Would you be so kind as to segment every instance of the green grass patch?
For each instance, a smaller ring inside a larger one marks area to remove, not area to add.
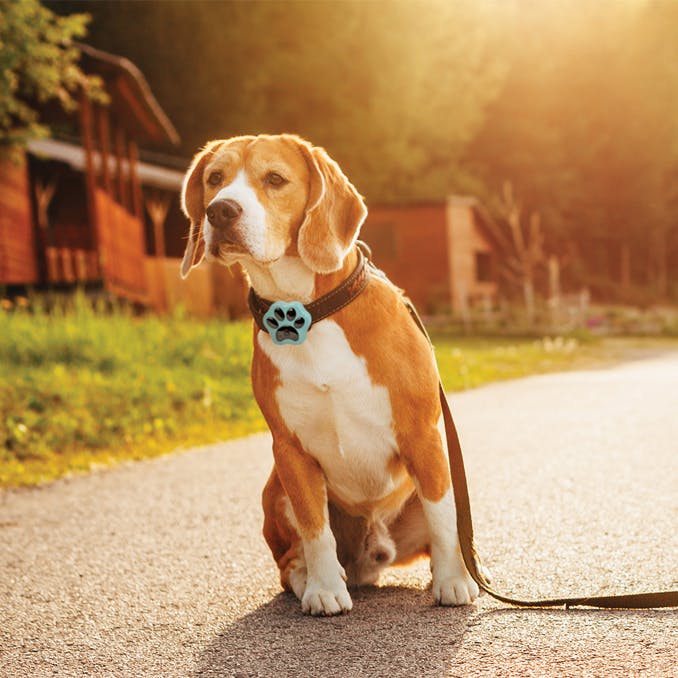
[[[578,339],[561,337],[537,339],[465,338],[433,335],[439,369],[446,391],[457,391],[476,387],[492,382],[518,378],[531,375],[601,364],[612,357],[609,342],[589,341],[582,343]]]
[[[251,322],[227,323],[219,320],[199,321],[176,314],[172,317],[136,316],[123,308],[97,312],[81,297],[69,309],[0,311],[0,486],[30,485],[124,460],[155,456],[182,447],[227,439],[266,429],[252,396],[249,375],[252,335]],[[583,344],[572,339],[540,340],[459,339],[441,334],[433,337],[443,380],[448,390],[459,390],[502,379],[590,365],[617,358],[641,344],[608,340]]]
[[[252,330],[249,323],[228,324],[216,320],[200,322],[179,316],[164,318],[150,316],[136,317],[120,308],[111,313],[94,312],[82,299],[69,311],[0,313],[0,485],[33,484],[118,460],[142,458],[164,453],[178,446],[196,444],[243,435],[263,428],[264,423],[250,393],[249,374]]]

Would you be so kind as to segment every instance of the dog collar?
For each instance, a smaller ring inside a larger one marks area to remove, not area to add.
[[[350,303],[364,290],[369,281],[369,273],[365,256],[359,246],[358,251],[358,264],[348,278],[337,287],[310,303],[305,305],[298,301],[285,302],[281,301],[270,301],[259,296],[251,287],[248,298],[249,309],[258,327],[270,335],[276,345],[290,344],[297,345],[303,343],[312,325],[331,315]]]

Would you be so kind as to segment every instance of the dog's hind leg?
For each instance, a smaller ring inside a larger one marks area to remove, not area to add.
[[[430,533],[421,502],[418,496],[413,493],[394,521],[389,524],[389,531],[395,545],[396,551],[393,565],[405,565],[418,558],[430,555]]]
[[[303,552],[303,547],[300,539],[289,548],[278,562],[278,566],[280,570],[281,584],[285,590],[291,590],[300,601],[306,589],[307,575],[307,570]]]
[[[351,587],[375,584],[381,571],[392,563],[396,553],[395,545],[389,534],[388,529],[381,520],[368,520],[362,517],[351,516],[330,501],[329,506],[330,524],[337,543],[337,555],[347,574],[347,585]]]

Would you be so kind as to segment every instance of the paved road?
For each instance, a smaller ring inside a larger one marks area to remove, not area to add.
[[[63,481],[42,489],[0,492],[0,676],[14,678],[48,676],[168,677],[173,676],[614,676],[678,675],[678,611],[533,611],[508,608],[485,596],[473,607],[446,609],[432,607],[425,563],[387,573],[380,586],[355,593],[353,613],[338,618],[314,619],[302,616],[296,599],[280,592],[275,568],[260,536],[259,495],[271,463],[268,436],[262,435]],[[499,590],[528,597],[677,587],[678,583],[678,352],[605,370],[536,377],[452,396],[452,405],[466,452],[478,542]]]

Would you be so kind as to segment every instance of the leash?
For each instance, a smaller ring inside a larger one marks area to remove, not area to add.
[[[510,597],[499,593],[490,586],[484,575],[480,559],[475,546],[470,504],[466,475],[459,438],[442,384],[439,381],[439,393],[445,427],[451,476],[457,516],[457,527],[462,555],[468,572],[481,589],[499,601],[521,607],[543,608],[563,606],[567,609],[581,606],[601,608],[624,608],[633,609],[678,607],[678,591],[669,591],[601,596],[571,597],[531,600],[524,600]],[[404,301],[412,318],[432,346],[431,339],[411,301],[403,296]]]

